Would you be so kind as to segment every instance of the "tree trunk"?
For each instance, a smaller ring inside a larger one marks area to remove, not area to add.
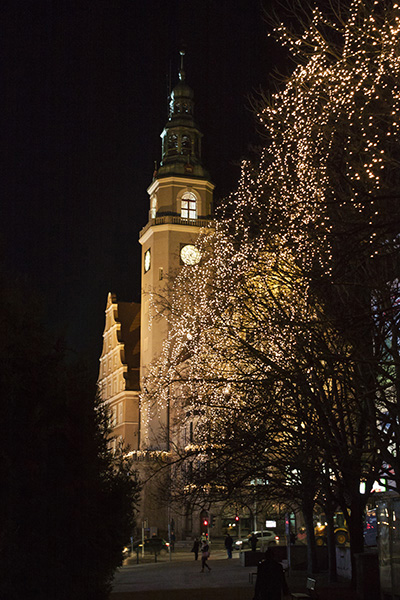
[[[352,568],[352,586],[355,587],[356,581],[356,564],[355,555],[364,552],[363,521],[363,519],[365,504],[359,495],[351,499],[350,512],[348,519],[348,525],[350,537],[351,566]]]
[[[314,533],[313,510],[313,503],[303,503],[302,510],[303,515],[306,529],[307,539],[307,564],[308,574],[318,573],[318,568],[316,548],[315,537]]]
[[[324,507],[326,517],[327,525],[327,538],[328,560],[328,564],[329,582],[331,583],[337,581],[337,572],[336,549],[334,529],[334,510],[330,508]]]

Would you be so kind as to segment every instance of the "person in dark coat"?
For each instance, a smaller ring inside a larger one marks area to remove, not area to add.
[[[209,555],[210,555],[208,541],[204,542],[201,549],[202,555],[202,567],[201,572],[204,572],[204,567],[207,567],[208,571],[212,571],[207,562]]]
[[[198,560],[198,558],[200,543],[196,536],[194,539],[193,546],[191,552],[193,552],[195,556],[195,560]]]
[[[274,559],[273,550],[269,547],[265,555],[265,560],[261,561],[258,566],[254,600],[281,600],[281,593],[282,591],[284,596],[289,595],[289,589],[286,581],[284,572],[281,564]]]
[[[227,551],[228,559],[232,559],[233,539],[228,532],[228,534],[226,535],[225,542],[225,546]]]

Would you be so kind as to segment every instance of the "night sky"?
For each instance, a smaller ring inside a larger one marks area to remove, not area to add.
[[[140,300],[140,247],[137,235],[148,219],[148,189],[156,161],[160,161],[161,145],[160,134],[167,120],[168,73],[176,85],[179,66],[179,49],[183,41],[188,51],[185,60],[186,80],[195,92],[195,117],[203,133],[203,162],[216,186],[216,200],[235,188],[241,159],[250,155],[250,146],[260,143],[248,97],[261,88],[272,89],[274,68],[282,61],[282,50],[267,35],[269,27],[264,21],[261,0],[16,0],[1,2],[1,41],[3,165],[0,234],[1,259],[15,274],[28,277],[43,298],[47,323],[54,333],[65,337],[71,353],[86,357],[91,371],[96,372],[101,349],[107,291],[114,291],[120,300]]]

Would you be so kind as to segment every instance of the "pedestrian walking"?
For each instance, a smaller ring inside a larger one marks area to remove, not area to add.
[[[202,550],[202,567],[201,572],[204,572],[204,567],[207,567],[208,571],[211,571],[211,569],[207,563],[207,561],[210,555],[208,542],[207,541],[203,543]]]
[[[258,565],[254,599],[252,600],[281,600],[281,592],[285,596],[290,595],[282,565],[274,559],[273,549],[269,547],[265,555],[265,560],[261,561]]]
[[[196,536],[194,539],[193,546],[191,550],[192,553],[193,551],[195,558],[195,560],[198,560],[198,558],[200,543]]]
[[[256,550],[258,539],[254,532],[253,532],[250,538],[251,549],[254,553]]]
[[[226,535],[225,542],[225,546],[227,551],[228,559],[232,559],[233,539],[228,532]]]

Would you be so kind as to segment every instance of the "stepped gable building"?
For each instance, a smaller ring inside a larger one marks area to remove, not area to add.
[[[139,449],[139,402],[140,384],[139,380],[140,364],[140,303],[118,302],[116,296],[109,292],[107,300],[105,315],[105,326],[103,336],[103,347],[100,359],[100,366],[98,383],[101,397],[108,407],[110,411],[114,445],[122,440],[133,449]]]

